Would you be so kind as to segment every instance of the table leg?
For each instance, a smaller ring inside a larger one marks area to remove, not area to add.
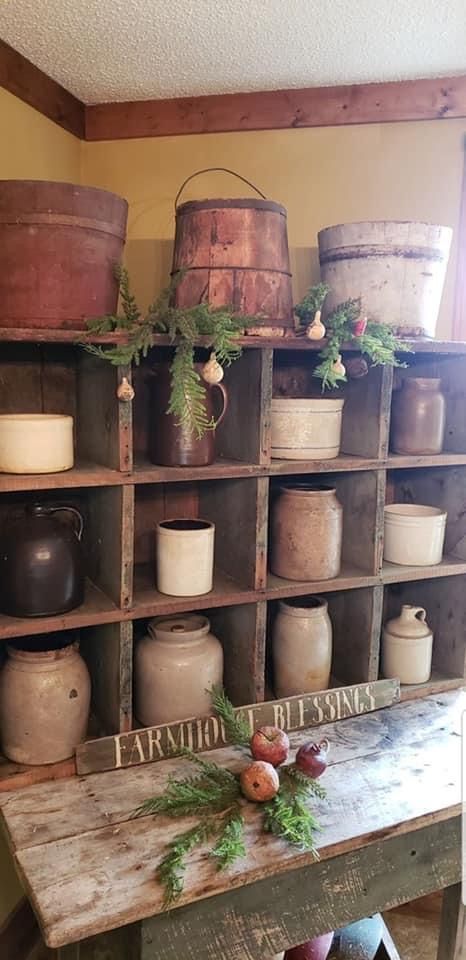
[[[444,889],[439,942],[437,960],[466,960],[466,914],[461,895],[461,883]]]

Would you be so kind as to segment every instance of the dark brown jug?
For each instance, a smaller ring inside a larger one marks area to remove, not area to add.
[[[51,616],[69,611],[82,603],[84,591],[84,577],[81,539],[83,527],[83,520],[79,511],[72,507],[33,505],[27,507],[23,516],[11,522],[0,537],[0,612],[13,616],[25,617]],[[74,523],[63,523],[56,517],[57,513],[69,514]]]
[[[196,433],[183,426],[178,425],[174,416],[166,413],[169,404],[171,385],[169,366],[167,365],[156,371],[151,379],[150,458],[154,464],[168,466],[203,466],[211,464],[215,459],[215,429],[208,429],[200,439]],[[209,420],[215,418],[217,426],[221,423],[226,413],[228,402],[226,387],[221,383],[211,385],[205,382],[205,406],[206,416]],[[219,416],[214,413],[214,390],[221,392],[223,400],[223,406]],[[201,365],[195,366],[199,373]]]

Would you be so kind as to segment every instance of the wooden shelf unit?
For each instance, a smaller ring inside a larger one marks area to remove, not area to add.
[[[421,341],[414,345],[405,370],[371,368],[367,377],[344,384],[341,393],[345,398],[341,454],[333,461],[271,460],[270,412],[272,396],[320,396],[320,384],[312,375],[319,345],[295,338],[272,341],[245,337],[243,355],[225,374],[230,397],[229,409],[217,437],[218,459],[212,466],[192,469],[156,466],[147,458],[151,418],[149,391],[151,367],[172,351],[164,337],[133,375],[136,396],[133,403],[119,403],[115,393],[122,376],[129,374],[87,354],[66,332],[46,336],[0,331],[0,411],[67,412],[75,417],[76,466],[70,472],[43,476],[0,475],[0,525],[32,498],[76,505],[83,511],[88,582],[84,605],[64,616],[20,620],[0,614],[0,657],[6,640],[31,634],[80,630],[82,651],[92,675],[93,715],[99,736],[122,732],[137,724],[132,714],[132,666],[134,645],[152,616],[204,610],[225,650],[225,688],[236,705],[260,701],[274,685],[269,663],[271,627],[279,599],[325,593],[334,629],[333,675],[344,685],[378,678],[382,623],[407,602],[424,606],[435,634],[433,672],[428,684],[401,689],[405,699],[462,685],[466,673],[466,553],[466,344]],[[335,485],[344,509],[344,544],[341,574],[334,580],[308,583],[282,579],[270,573],[267,563],[269,514],[277,490],[284,479],[315,474]],[[175,599],[155,590],[154,527],[156,520],[185,516],[206,518],[216,522],[216,560],[213,592],[203,597]],[[391,394],[403,377],[440,375],[448,402],[445,452],[435,457],[401,457],[388,452]],[[406,567],[383,562],[383,504],[397,500],[444,506],[449,512],[445,557],[437,567]],[[70,775],[74,762],[39,768],[21,768],[0,761],[0,789]]]

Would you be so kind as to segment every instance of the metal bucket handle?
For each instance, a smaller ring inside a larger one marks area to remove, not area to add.
[[[177,210],[179,199],[184,189],[191,180],[202,174],[210,172],[224,172],[232,175],[240,180],[256,191],[259,196],[263,199],[267,199],[265,195],[251,182],[245,178],[243,176],[228,168],[218,167],[208,168],[199,170],[192,174],[184,181],[179,189],[175,199],[175,211]]]

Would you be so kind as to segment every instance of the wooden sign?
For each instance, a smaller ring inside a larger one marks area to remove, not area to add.
[[[181,748],[187,748],[195,752],[207,751],[225,746],[228,742],[222,722],[216,715],[198,719],[192,718],[169,724],[135,730],[131,732],[86,742],[78,746],[76,756],[77,773],[80,775],[122,768],[166,759],[177,754]],[[269,701],[237,708],[236,712],[244,715],[248,720],[251,732],[263,725],[273,725],[290,732],[359,715],[389,706],[399,701],[400,689],[398,680],[379,680],[286,699]]]

